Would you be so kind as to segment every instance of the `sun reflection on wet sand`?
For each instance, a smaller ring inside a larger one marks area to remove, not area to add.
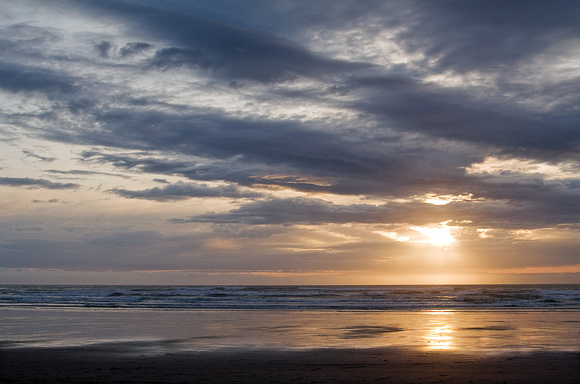
[[[430,350],[450,350],[455,348],[455,345],[453,335],[454,330],[449,323],[449,317],[453,315],[453,311],[429,311],[425,313],[430,316],[430,318],[426,325],[425,333],[423,337],[427,344],[424,346]]]
[[[314,312],[296,311],[208,311],[106,310],[84,309],[67,310],[41,309],[0,309],[0,321],[12,345],[22,344],[72,346],[91,344],[112,344],[133,345],[152,354],[176,351],[207,351],[236,348],[296,349],[408,347],[428,352],[461,353],[550,350],[559,351],[578,351],[580,313],[573,311],[488,310],[483,311],[449,310],[353,312],[319,311]]]

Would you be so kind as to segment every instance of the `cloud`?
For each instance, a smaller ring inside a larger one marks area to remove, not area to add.
[[[306,48],[289,40],[267,33],[243,28],[185,13],[128,3],[110,2],[91,2],[86,5],[98,12],[106,11],[124,19],[137,21],[139,28],[139,33],[147,35],[151,38],[161,38],[176,45],[158,50],[152,64],[162,68],[185,65],[200,66],[206,69],[211,68],[218,76],[230,79],[249,79],[262,82],[281,82],[292,79],[297,75],[308,76],[335,73],[362,68],[369,68],[369,64],[349,62],[325,58],[311,52]]]
[[[102,58],[108,58],[111,50],[112,50],[112,43],[109,41],[103,41],[98,44],[95,45],[95,47]]]
[[[195,49],[184,49],[173,47],[165,48],[158,50],[152,60],[151,64],[159,68],[165,69],[183,67],[181,66],[198,67],[204,69],[208,69],[216,66],[212,59],[205,54],[201,50]]]
[[[369,194],[404,195],[421,179],[424,186],[435,188],[452,187],[464,174],[463,167],[484,158],[467,146],[463,151],[459,145],[453,155],[446,149],[431,148],[429,143],[417,141],[414,148],[401,149],[401,139],[356,138],[356,132],[339,135],[323,129],[314,129],[297,121],[246,120],[226,118],[217,114],[189,115],[152,112],[138,113],[122,110],[100,117],[99,121],[106,124],[108,132],[83,133],[81,137],[64,137],[59,131],[47,133],[53,138],[83,143],[90,134],[93,142],[124,148],[128,147],[143,150],[159,150],[170,149],[179,153],[206,158],[202,160],[170,160],[152,156],[107,154],[91,151],[84,152],[83,158],[107,162],[126,169],[139,169],[145,172],[171,174],[179,174],[194,180],[223,180],[249,186],[256,184],[278,185],[304,191],[323,191],[342,194]],[[317,178],[334,181],[323,184],[308,181]],[[147,128],[162,125],[167,130],[159,131]],[[115,142],[108,140],[115,136]]]
[[[167,265],[185,267],[193,260],[204,267],[293,269],[311,264],[321,269],[351,268],[363,253],[365,260],[378,259],[382,251],[393,257],[409,252],[409,245],[378,237],[374,231],[390,233],[401,228],[447,222],[465,230],[459,243],[483,261],[486,251],[498,253],[489,260],[501,265],[517,230],[551,230],[558,239],[579,223],[580,94],[578,2],[564,0],[560,5],[535,1],[437,2],[344,0],[297,3],[277,0],[194,2],[55,0],[49,5],[27,0],[1,10],[0,47],[5,54],[0,65],[0,135],[7,150],[1,169],[6,172],[48,176],[0,178],[0,185],[38,189],[9,228],[35,227],[27,218],[49,211],[52,215],[46,222],[27,265],[33,266],[45,248],[52,250],[42,266],[82,264],[71,255],[78,250],[94,268],[128,268],[143,261],[161,268]],[[90,221],[94,211],[106,218],[99,234],[80,239],[57,225],[60,205],[33,203],[67,202],[80,221]],[[4,251],[21,256],[26,242],[14,231],[7,234]],[[128,207],[121,216],[116,205],[139,206],[139,225]],[[174,218],[161,235],[148,224]],[[564,263],[577,243],[560,243]],[[179,201],[191,198],[205,198],[203,208]],[[523,255],[531,249],[518,245],[517,263],[525,264]],[[332,225],[348,227],[349,233],[328,234]],[[51,147],[49,156],[20,149]],[[41,189],[61,189],[57,201]],[[477,228],[491,228],[488,238],[477,237]],[[54,182],[50,178],[74,178],[75,184]],[[119,188],[112,177],[123,177],[129,184]],[[487,168],[489,159],[496,159],[493,172]],[[438,197],[445,205],[428,204]],[[178,238],[186,231],[193,241]],[[124,253],[122,263],[112,252]],[[36,168],[51,161],[51,169]],[[98,188],[90,184],[98,176]]]
[[[374,77],[357,79],[358,86],[364,89],[363,97],[355,102],[355,108],[371,113],[386,124],[404,132],[419,132],[435,138],[441,138],[491,146],[506,155],[523,156],[551,161],[569,157],[575,159],[580,145],[580,136],[571,122],[554,115],[551,110],[549,115],[523,109],[517,105],[508,105],[509,109],[481,101],[462,90],[446,90],[409,79]]]
[[[52,182],[48,180],[44,179],[24,178],[0,177],[0,185],[9,186],[19,187],[23,186],[32,187],[37,187],[51,189],[76,189],[82,187],[78,184],[72,183],[64,183]]]
[[[28,231],[41,232],[42,230],[42,228],[38,227],[15,227],[13,228],[9,228],[10,231],[23,232]]]
[[[61,201],[57,199],[41,200],[35,199],[31,201],[34,203],[51,203],[49,204],[56,203],[60,203],[64,204],[68,203],[65,201]]]
[[[152,245],[163,239],[163,236],[158,232],[150,230],[143,230],[145,231],[123,232],[102,236],[90,240],[85,244],[89,246],[118,247],[147,246]]]
[[[131,179],[131,176],[124,175],[116,173],[101,172],[97,171],[77,170],[70,170],[66,171],[51,169],[49,170],[45,170],[45,172],[53,174],[66,175],[73,175],[88,176],[97,175],[110,176],[119,177],[127,179]]]
[[[123,57],[131,56],[137,54],[147,51],[153,48],[154,47],[150,44],[143,42],[130,42],[132,43],[128,43],[120,49],[120,55]]]
[[[51,93],[56,92],[65,94],[69,94],[78,91],[78,87],[73,78],[56,71],[35,66],[30,66],[18,65],[2,62],[0,62],[0,88],[13,93],[38,91],[46,93]]]
[[[451,1],[437,2],[416,7],[418,3],[413,3],[412,7],[419,11],[414,16],[410,24],[398,36],[409,50],[423,52],[428,58],[435,58],[434,63],[435,68],[441,70],[449,69],[462,73],[470,71],[502,72],[511,70],[520,63],[546,51],[555,45],[580,36],[576,15],[580,8],[577,2],[570,0],[562,2],[557,8],[541,1],[530,1],[518,0],[507,3],[497,0],[492,1],[459,3]]]
[[[201,222],[224,223],[269,224],[311,224],[309,225],[332,223],[375,222],[384,222],[390,211],[384,207],[378,207],[370,205],[352,205],[342,206],[318,199],[292,198],[294,199],[274,199],[250,203],[224,214],[217,214],[213,213],[195,216],[185,220],[174,219],[173,222]]]
[[[36,158],[42,161],[47,162],[51,162],[55,160],[57,158],[53,157],[47,157],[39,155],[27,150],[23,150],[23,152],[26,156]]]
[[[157,187],[139,191],[133,191],[122,189],[113,189],[108,191],[127,198],[153,200],[162,202],[167,201],[181,200],[189,198],[221,197],[228,198],[252,198],[259,197],[261,194],[250,191],[242,191],[234,185],[225,185],[212,187],[204,184],[177,182],[179,183],[167,185],[161,188]]]
[[[492,148],[514,156],[523,155],[551,160],[573,155],[578,147],[578,138],[572,125],[565,121],[557,121],[549,116],[530,116],[525,108],[507,109],[484,103],[461,90],[448,90],[403,77],[357,77],[339,80],[358,92],[358,98],[345,105],[354,111],[369,113],[380,123],[374,129],[376,133],[363,141],[356,130],[340,138],[317,123],[282,122],[270,119],[234,119],[220,111],[213,114],[201,113],[190,107],[187,113],[128,108],[96,108],[92,114],[93,120],[101,129],[76,132],[53,130],[46,133],[46,137],[56,140],[115,146],[126,148],[157,149],[171,148],[180,152],[198,156],[225,158],[241,155],[248,169],[272,163],[290,165],[297,174],[314,168],[317,177],[332,177],[339,180],[333,191],[338,191],[341,180],[328,169],[320,169],[325,165],[341,170],[345,177],[349,172],[359,174],[363,184],[369,183],[369,175],[377,175],[371,169],[398,169],[397,174],[389,176],[393,196],[399,183],[391,183],[396,178],[421,178],[420,170],[445,158],[447,164],[435,171],[454,172],[459,175],[461,167],[478,160]],[[239,28],[224,23],[194,18],[198,23],[191,24],[192,17],[164,10],[158,20],[145,31],[154,35],[158,33],[157,26],[172,24],[171,28],[164,29],[164,40],[183,45],[157,49],[151,60],[155,65],[165,67],[197,66],[213,70],[205,74],[209,77],[222,77],[216,58],[222,50],[229,52],[247,44],[256,49],[243,54],[251,57],[252,67],[262,74],[261,63],[267,66],[272,58],[286,57],[278,50],[287,50],[289,55],[306,51],[297,44],[254,31],[243,30],[240,36],[232,36]],[[390,126],[390,140],[401,140],[413,131],[431,137],[466,142],[480,147],[476,156],[466,156],[454,164],[446,153],[435,153],[426,143],[419,148],[380,144],[376,136],[384,126]],[[103,7],[124,18],[139,21],[151,19],[150,8],[124,4],[104,3]],[[320,73],[312,75],[323,80],[328,72],[324,65],[335,61],[321,60]],[[319,100],[320,94],[300,93],[305,102]],[[382,157],[361,158],[361,152],[382,151]],[[217,31],[210,42],[200,38],[207,31]],[[227,60],[231,71],[242,64],[234,60]],[[384,184],[368,190],[371,194],[380,189],[386,190]],[[357,68],[349,67],[344,76],[350,75]],[[317,147],[307,148],[303,143],[317,143]],[[450,184],[445,174],[440,183]],[[266,133],[265,126],[274,128]],[[357,149],[355,155],[349,148]],[[406,174],[410,170],[418,174]],[[400,132],[399,137],[392,130]],[[356,139],[356,147],[351,146]]]
[[[417,201],[390,203],[382,205],[362,204],[335,204],[321,199],[307,198],[276,198],[251,202],[242,205],[238,208],[225,213],[209,213],[183,218],[171,219],[175,223],[202,222],[225,224],[240,223],[254,225],[292,225],[355,224],[393,224],[424,225],[443,222],[449,220],[464,227],[489,227],[506,229],[539,228],[567,223],[580,223],[580,215],[574,210],[570,210],[570,206],[576,206],[580,201],[577,191],[558,193],[549,192],[526,200],[522,198],[455,202],[440,206]]]

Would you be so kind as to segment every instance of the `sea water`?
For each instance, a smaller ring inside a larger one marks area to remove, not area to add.
[[[564,285],[461,285],[439,286],[0,286],[0,308],[28,307],[43,308],[121,308],[144,309],[172,309],[193,310],[197,309],[248,310],[307,310],[312,311],[325,310],[352,311],[454,309],[498,309],[507,308],[552,309],[580,309],[580,284]]]
[[[132,348],[140,353],[166,353],[185,350],[196,351],[230,348],[271,348],[278,349],[407,347],[420,349],[488,352],[545,350],[580,351],[580,285],[463,285],[456,286],[124,286],[0,286],[0,348],[100,345]]]

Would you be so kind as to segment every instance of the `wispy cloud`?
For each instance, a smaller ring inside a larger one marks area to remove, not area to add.
[[[112,189],[111,192],[127,198],[143,199],[152,200],[163,202],[163,201],[178,200],[197,197],[201,198],[208,197],[241,198],[253,198],[261,196],[259,193],[250,191],[244,192],[234,185],[218,186],[209,186],[205,184],[188,183],[178,182],[179,183],[167,185],[161,188],[157,187],[149,189],[137,191],[133,191],[121,189]]]
[[[70,183],[64,183],[52,182],[48,180],[44,179],[24,178],[0,177],[0,185],[9,186],[19,187],[20,186],[33,187],[52,189],[75,189],[80,187],[80,184]]]

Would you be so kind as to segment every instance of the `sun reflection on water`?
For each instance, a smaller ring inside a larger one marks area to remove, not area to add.
[[[425,334],[422,338],[428,343],[424,346],[428,349],[433,350],[450,350],[455,348],[453,336],[454,331],[450,325],[448,319],[449,316],[453,315],[453,311],[428,311],[427,314],[432,316],[426,325]]]

